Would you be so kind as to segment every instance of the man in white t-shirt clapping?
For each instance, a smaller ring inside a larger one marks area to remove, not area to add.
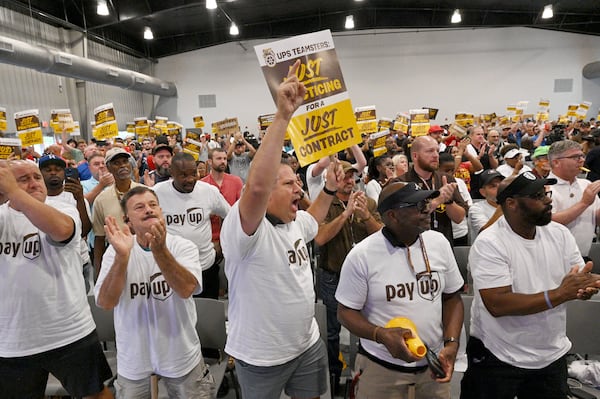
[[[156,195],[149,187],[137,186],[126,193],[121,201],[126,227],[120,228],[113,216],[106,217],[105,232],[110,244],[102,260],[102,268],[95,287],[96,302],[101,308],[114,309],[118,376],[115,386],[119,398],[150,398],[150,375],[155,374],[161,376],[166,386],[169,397],[181,397],[199,399],[212,399],[215,387],[214,380],[203,360],[199,339],[195,328],[197,317],[193,294],[202,291],[202,271],[197,247],[187,239],[167,233],[166,224]]]
[[[567,397],[567,368],[566,355],[571,347],[565,324],[567,308],[559,305],[575,299],[588,299],[598,291],[600,276],[590,273],[592,262],[584,263],[573,236],[566,227],[552,221],[552,204],[550,186],[556,183],[556,179],[537,179],[530,171],[504,179],[498,189],[497,200],[504,214],[494,224],[480,233],[470,250],[469,263],[474,283],[474,298],[471,311],[470,335],[467,346],[468,367],[461,384],[461,399],[483,399],[530,398],[561,399]]]
[[[188,239],[196,244],[198,250],[203,271],[202,279],[203,291],[200,296],[218,299],[219,291],[219,264],[215,262],[215,248],[212,241],[211,214],[224,218],[229,211],[230,206],[217,188],[205,182],[197,181],[197,170],[195,160],[191,154],[180,152],[174,156],[169,170],[172,179],[158,184],[153,188],[159,200],[166,222],[168,232]]]

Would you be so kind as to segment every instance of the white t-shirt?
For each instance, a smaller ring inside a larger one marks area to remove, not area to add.
[[[593,238],[595,237],[596,213],[600,205],[600,199],[596,197],[593,204],[585,209],[578,217],[566,226],[574,236],[582,256],[587,256],[590,250]],[[585,188],[591,183],[589,180],[577,178],[572,185],[567,181],[562,179],[551,173],[549,177],[557,179],[557,183],[551,186],[552,196],[553,213],[565,210],[580,202]]]
[[[221,233],[221,243],[225,259],[225,272],[229,281],[229,305],[228,309],[229,327],[226,352],[235,358],[257,366],[271,366],[283,364],[299,356],[319,339],[319,330],[314,315],[315,294],[310,259],[306,243],[312,240],[318,231],[318,223],[308,212],[298,211],[295,221],[285,224],[272,225],[265,216],[254,235],[246,235],[241,226],[238,201],[223,222]]]
[[[61,210],[63,206],[70,206],[74,208],[77,215],[76,221],[79,225],[79,229],[81,230],[82,226],[81,218],[77,209],[77,202],[71,192],[62,191],[59,195],[55,196],[47,196],[46,200],[46,204],[50,205],[57,209]],[[80,247],[83,265],[90,263],[90,259],[87,242],[83,239],[80,242]],[[91,213],[89,204],[86,198],[84,201],[88,217],[91,222]]]
[[[466,236],[468,233],[468,222],[470,210],[469,210],[461,222],[458,224],[452,221],[453,238],[456,239]],[[466,184],[463,179],[455,177],[457,188],[462,198],[468,205],[470,208],[473,204],[473,201],[469,192]]]
[[[488,222],[495,212],[496,208],[488,203],[487,200],[483,200],[479,201],[475,201],[469,209],[469,222],[471,225],[471,242],[475,242],[474,241],[482,227]]]
[[[66,244],[54,243],[47,235],[34,226],[24,214],[11,208],[7,203],[0,206],[0,290],[2,297],[0,304],[0,357],[21,357],[40,353],[70,344],[90,334],[96,328],[87,302],[82,269],[82,260],[80,252],[81,231],[77,222],[73,238]],[[59,210],[76,220],[80,217],[73,207],[64,207]]]
[[[380,193],[381,193],[382,189],[382,187],[378,180],[373,179],[368,182],[365,189],[366,193],[367,196],[371,198],[376,202],[378,202]]]
[[[155,185],[154,190],[159,200],[166,222],[168,232],[188,239],[195,243],[198,249],[203,270],[210,268],[215,260],[215,252],[212,237],[211,215],[217,215],[223,218],[229,213],[230,205],[221,194],[217,188],[207,183],[199,181],[195,184],[194,190],[190,193],[182,193],[174,189],[172,179]]]
[[[125,287],[114,310],[114,317],[116,337],[118,374],[133,380],[145,379],[153,373],[166,377],[175,378],[185,375],[197,365],[201,358],[201,349],[199,339],[195,328],[197,317],[193,296],[183,299],[170,288],[155,260],[151,251],[145,250],[135,241],[128,262]],[[188,240],[178,236],[167,234],[166,243],[168,249],[176,260],[196,277],[198,284],[195,294],[202,291],[202,271],[196,246]],[[102,261],[102,266],[95,288],[96,299],[106,277],[112,268],[115,256],[114,248],[109,245]]]
[[[505,177],[509,177],[513,174],[514,168],[509,165],[505,163],[501,165],[496,168],[496,171],[501,174]],[[519,172],[519,175],[523,173],[528,171],[532,171],[532,169],[527,165],[523,165],[523,166]]]
[[[533,294],[557,288],[573,264],[583,266],[583,261],[573,237],[566,227],[552,221],[548,226],[537,226],[534,240],[527,240],[515,233],[503,216],[491,226],[480,234],[470,250],[469,263],[474,283],[474,298],[471,311],[470,334],[480,339],[488,350],[501,360],[514,366],[529,369],[539,369],[545,367],[567,353],[572,345],[566,335],[566,305],[562,304],[554,308],[536,314],[493,317],[482,302],[479,290],[498,287],[511,286],[514,293]]]
[[[348,254],[342,267],[339,284],[335,295],[338,302],[351,309],[359,310],[370,322],[380,326],[385,326],[389,320],[395,317],[407,317],[415,323],[420,338],[437,352],[443,345],[442,304],[442,293],[454,293],[463,287],[464,283],[454,257],[451,246],[443,234],[430,230],[422,233],[426,253],[429,260],[432,274],[430,283],[426,277],[417,282],[416,273],[425,272],[426,268],[420,241],[416,240],[409,248],[395,247],[388,241],[380,230],[361,241]],[[393,357],[383,345],[370,340],[361,338],[360,343],[366,351],[381,360],[406,367],[427,365],[425,358],[412,364]],[[414,267],[414,273],[408,262],[408,250]]]
[[[314,201],[317,197],[323,188],[325,183],[324,175],[326,172],[326,170],[319,174],[313,177],[313,170],[318,164],[314,163],[309,165],[306,172],[306,179],[308,191],[310,199]]]

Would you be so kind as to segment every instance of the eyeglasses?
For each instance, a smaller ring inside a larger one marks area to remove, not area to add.
[[[417,211],[421,213],[428,211],[430,201],[428,200],[423,200],[416,203],[399,203],[395,205],[392,209],[400,209],[407,208],[416,207]]]
[[[515,197],[528,198],[535,200],[543,201],[546,198],[552,198],[552,191],[548,190],[550,191],[543,191],[545,192],[540,191],[536,193],[528,195],[520,195],[522,196],[515,195]]]
[[[584,159],[586,158],[585,154],[576,154],[576,155],[561,157],[555,158],[558,159],[566,159],[579,160]]]

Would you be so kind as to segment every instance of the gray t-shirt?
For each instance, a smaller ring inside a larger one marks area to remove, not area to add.
[[[240,177],[245,184],[247,177],[251,161],[250,155],[246,152],[239,155],[237,155],[234,153],[232,154],[232,158],[229,162],[229,167],[231,175],[232,174]]]

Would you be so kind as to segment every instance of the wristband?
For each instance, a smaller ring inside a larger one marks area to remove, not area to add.
[[[549,297],[548,291],[544,291],[544,296],[548,309],[553,309],[554,306],[553,306],[551,301]]]
[[[337,193],[337,190],[333,190],[333,191],[326,188],[328,187],[324,186],[322,191],[326,194],[333,196]]]
[[[378,330],[382,327],[376,326],[373,332],[373,338],[372,340],[377,343],[380,343],[377,340],[377,334]]]
[[[449,338],[445,338],[443,342],[444,344],[445,345],[449,343],[457,343],[457,345],[459,344],[459,340],[457,338],[453,337],[447,337]]]

